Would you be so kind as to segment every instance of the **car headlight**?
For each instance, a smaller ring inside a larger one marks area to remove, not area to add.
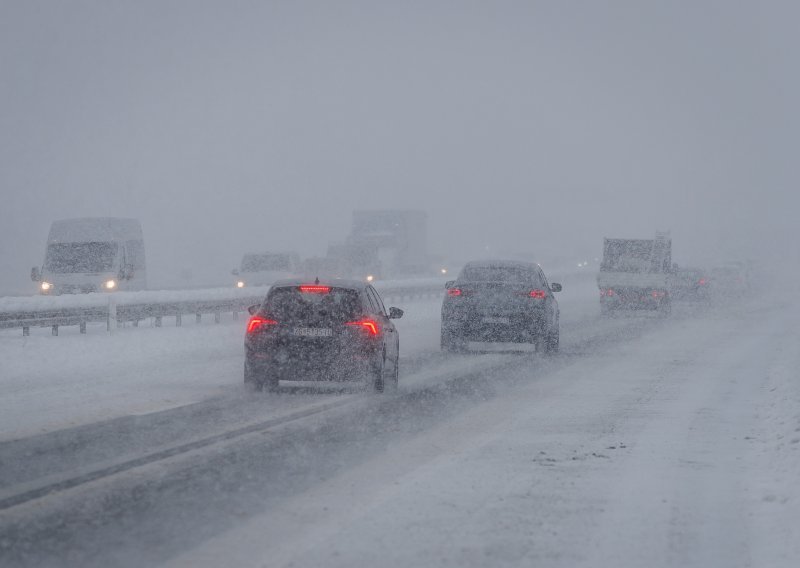
[[[238,280],[236,285],[238,288],[242,288],[245,287],[245,282],[240,280],[239,282]]]
[[[117,284],[116,284],[115,280],[112,279],[105,282],[105,288],[109,290],[113,289],[115,288]]]
[[[41,283],[41,290],[44,291],[49,291],[52,287],[53,286],[49,283],[45,281],[44,281],[42,282]]]
[[[366,277],[366,281],[368,282],[372,282],[374,280],[374,276],[372,275],[367,275]]]

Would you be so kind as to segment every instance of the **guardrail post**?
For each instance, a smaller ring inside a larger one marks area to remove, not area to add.
[[[113,333],[113,332],[117,326],[117,320],[116,303],[113,296],[109,296],[108,310],[107,329],[108,333]]]
[[[214,320],[216,324],[220,323],[221,316],[220,315],[220,311],[218,310],[214,312]]]
[[[51,331],[52,335],[54,336],[58,336],[58,325],[53,325]]]
[[[23,326],[22,330],[23,332],[23,336],[25,337],[30,335],[30,328],[27,326]]]
[[[82,334],[86,334],[86,322],[81,322],[79,325],[79,332]]]
[[[176,313],[176,326],[181,326],[182,324],[182,316],[179,312],[177,315]]]
[[[156,316],[155,319],[155,327],[161,327],[162,325],[162,317],[160,316]]]
[[[201,322],[201,315],[202,314],[198,313],[196,315],[196,324],[200,324]]]
[[[237,311],[233,311],[232,315],[232,319],[235,321],[238,321],[238,313]]]

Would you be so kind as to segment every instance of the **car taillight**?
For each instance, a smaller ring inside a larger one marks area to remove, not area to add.
[[[462,296],[463,294],[462,290],[458,288],[451,288],[447,290],[447,292],[448,296],[453,297]]]
[[[350,326],[359,327],[366,331],[370,336],[374,336],[378,334],[378,324],[374,320],[367,319],[360,320],[351,322],[347,322],[346,325]]]
[[[541,299],[547,298],[546,297],[546,293],[544,290],[536,289],[535,290],[531,290],[528,295],[532,298]]]
[[[257,331],[266,326],[278,325],[277,321],[265,318],[258,316],[254,316],[249,319],[247,329],[247,333],[253,333]]]
[[[705,278],[701,278],[698,282],[698,285],[703,285],[707,284],[707,280]]]
[[[301,293],[320,294],[328,294],[332,288],[330,286],[316,285],[300,285],[299,288]]]
[[[662,290],[652,290],[651,294],[653,298],[661,298],[666,296],[666,292]]]
[[[600,291],[600,295],[602,296],[606,296],[610,297],[615,295],[615,293],[613,289],[601,289]]]

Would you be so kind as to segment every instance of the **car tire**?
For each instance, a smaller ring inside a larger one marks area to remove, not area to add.
[[[252,370],[249,365],[245,361],[244,372],[244,384],[247,389],[253,392],[259,392],[263,390],[264,384],[261,377]]]
[[[560,330],[558,326],[553,330],[551,330],[547,337],[547,347],[546,352],[549,354],[555,354],[559,352],[560,334]]]
[[[462,339],[457,337],[450,331],[448,331],[443,327],[441,334],[441,350],[445,352],[454,353],[462,352],[466,350],[466,342]]]
[[[266,387],[267,392],[274,393],[278,391],[280,382],[278,378],[272,376],[268,376],[265,381],[261,384]]]
[[[395,392],[398,390],[399,382],[399,357],[395,362],[393,371],[392,376],[386,384],[390,392]]]
[[[374,376],[372,382],[372,388],[375,393],[381,394],[385,392],[386,383],[385,376],[385,357],[383,357],[380,365],[377,370],[374,371]]]

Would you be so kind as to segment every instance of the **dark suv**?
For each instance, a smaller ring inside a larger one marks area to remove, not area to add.
[[[392,307],[387,314],[380,296],[372,286],[358,281],[338,280],[308,282],[297,280],[281,280],[271,287],[263,303],[249,308],[251,315],[246,332],[244,382],[257,389],[277,390],[280,380],[325,381],[366,380],[376,392],[383,392],[385,387],[396,388],[398,380],[399,336],[391,320],[402,317],[404,311]]]
[[[561,290],[561,284],[549,284],[539,264],[499,260],[492,261],[470,262],[464,267],[456,280],[447,283],[442,307],[441,346],[444,351],[459,351],[465,349],[468,341],[491,342],[530,342],[535,344],[537,351],[552,353],[559,349],[559,307],[553,293]]]

